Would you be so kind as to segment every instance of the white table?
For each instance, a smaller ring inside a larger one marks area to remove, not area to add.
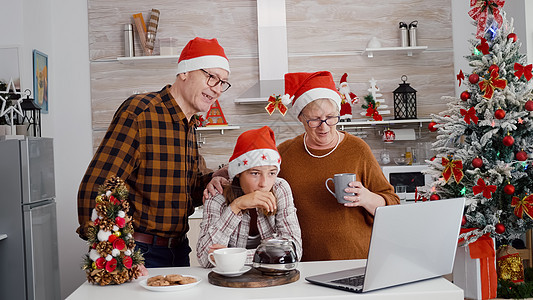
[[[299,264],[300,278],[297,282],[279,286],[259,288],[231,288],[216,286],[209,283],[207,276],[210,270],[198,267],[178,268],[155,268],[149,269],[149,276],[172,274],[185,274],[198,276],[203,280],[197,285],[187,290],[172,292],[153,292],[145,289],[139,285],[139,281],[147,277],[142,277],[136,280],[120,285],[102,287],[85,282],[66,299],[72,300],[119,299],[126,299],[130,300],[141,299],[157,300],[162,299],[182,300],[189,299],[199,300],[208,299],[230,299],[234,300],[241,299],[391,299],[398,300],[402,299],[411,300],[448,300],[453,299],[464,300],[463,291],[444,278],[437,278],[360,294],[310,284],[304,278],[308,276],[333,271],[363,266],[366,260],[346,260],[344,261],[305,262]]]

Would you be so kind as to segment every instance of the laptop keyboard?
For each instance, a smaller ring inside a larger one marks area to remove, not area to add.
[[[332,282],[341,284],[353,286],[358,287],[362,286],[364,281],[364,275],[356,275],[358,276],[354,276],[340,279],[332,281]]]

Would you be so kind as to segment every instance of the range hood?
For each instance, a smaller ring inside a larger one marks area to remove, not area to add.
[[[236,103],[249,103],[266,102],[271,95],[275,95],[283,94],[284,90],[284,74],[288,72],[288,57],[285,4],[285,0],[257,0],[258,38],[259,74],[259,81],[233,101]]]

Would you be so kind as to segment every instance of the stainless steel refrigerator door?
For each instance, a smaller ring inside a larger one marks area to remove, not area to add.
[[[22,198],[23,204],[33,203],[48,199],[55,198],[54,164],[53,149],[53,139],[49,138],[43,138],[30,137],[20,141],[21,149],[21,164],[23,191],[23,196]]]
[[[56,208],[56,204],[54,200],[40,202],[40,204],[23,205],[24,215],[24,234],[26,258],[26,287],[28,300],[41,299],[45,300],[60,299],[59,271],[57,233]]]

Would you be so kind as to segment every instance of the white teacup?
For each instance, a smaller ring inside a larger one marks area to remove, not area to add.
[[[247,256],[247,250],[244,248],[224,248],[222,249],[218,249],[214,251],[208,255],[208,259],[219,271],[224,272],[237,272],[241,270],[244,266]]]

